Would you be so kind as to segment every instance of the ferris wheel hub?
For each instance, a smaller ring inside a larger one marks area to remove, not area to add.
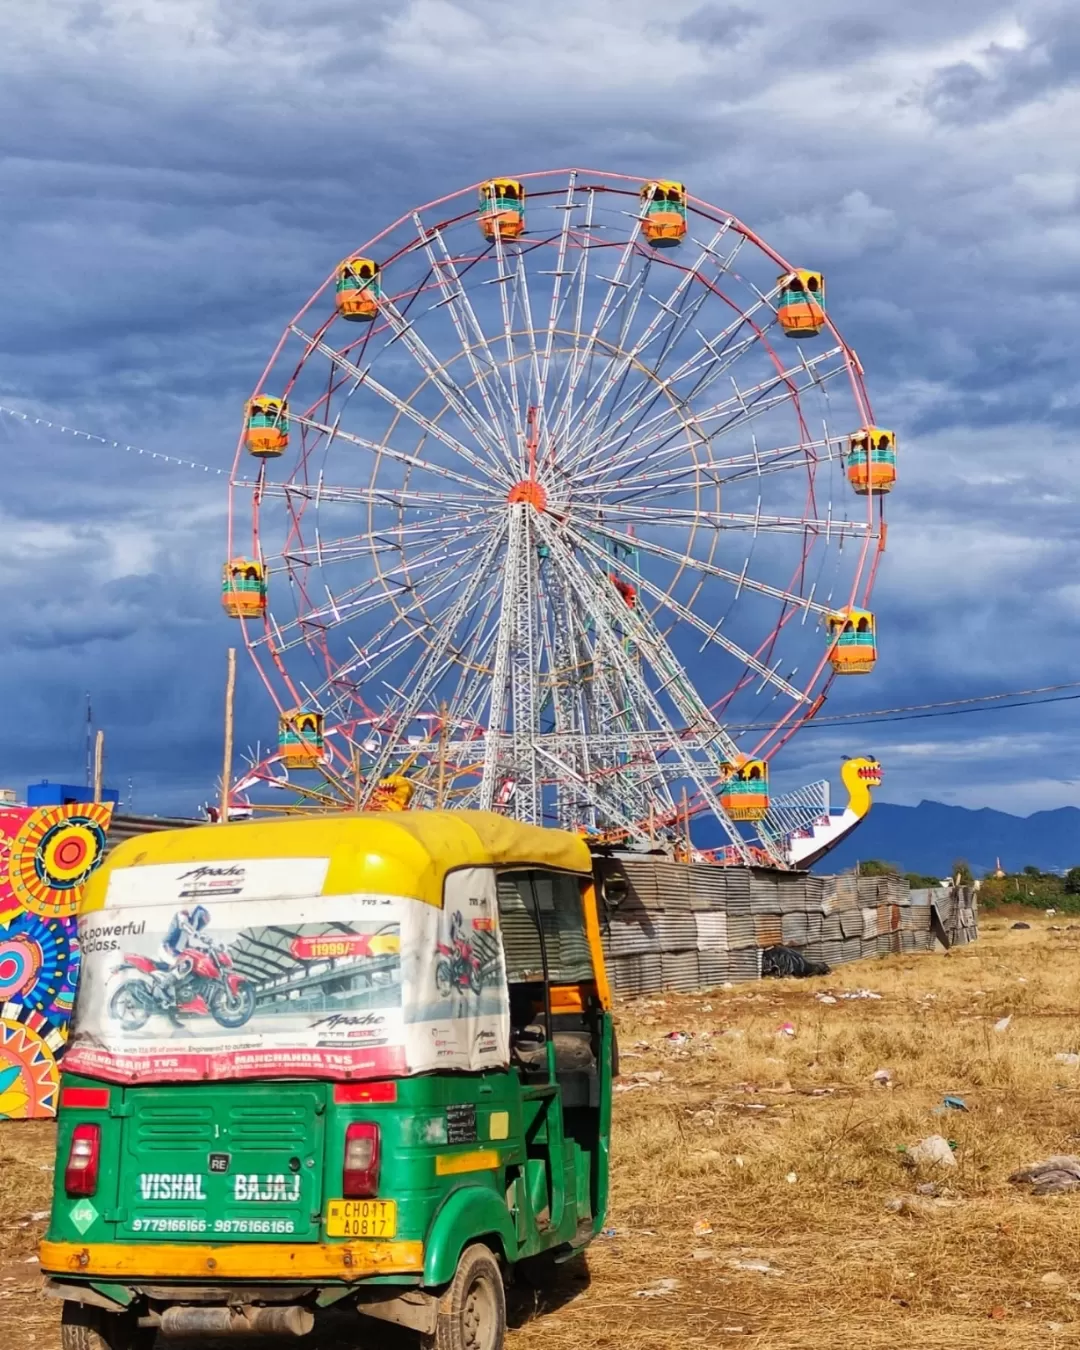
[[[541,512],[546,510],[548,502],[547,492],[543,485],[533,479],[523,479],[513,485],[509,491],[507,499],[510,504],[526,503]]]

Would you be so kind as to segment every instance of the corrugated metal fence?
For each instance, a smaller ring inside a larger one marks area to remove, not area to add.
[[[947,946],[977,938],[975,899],[971,891],[913,890],[899,877],[826,876],[676,863],[662,859],[621,857],[598,862],[605,913],[605,944],[610,973],[616,992],[630,995],[670,990],[690,992],[724,983],[760,978],[762,950],[780,944],[798,949],[809,959],[835,965],[874,956],[931,949],[936,940]]]

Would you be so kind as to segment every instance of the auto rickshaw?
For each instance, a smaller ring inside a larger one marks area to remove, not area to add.
[[[47,1293],[62,1300],[64,1350],[143,1350],[158,1334],[214,1338],[237,1333],[306,1334],[331,1305],[376,1319],[413,1329],[438,1350],[498,1350],[505,1331],[504,1275],[519,1263],[568,1259],[601,1230],[607,1204],[613,1032],[589,850],[580,838],[478,811],[348,814],[196,827],[141,836],[120,844],[88,884],[80,924],[83,966],[60,1090],[55,1196],[40,1256]]]

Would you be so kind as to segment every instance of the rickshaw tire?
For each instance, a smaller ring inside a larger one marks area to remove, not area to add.
[[[485,1244],[475,1243],[467,1247],[459,1258],[454,1276],[440,1298],[435,1334],[425,1341],[430,1350],[502,1350],[506,1331],[506,1302],[504,1285],[499,1260]]]
[[[157,1332],[152,1328],[139,1328],[133,1316],[126,1313],[111,1313],[98,1308],[70,1301],[64,1301],[61,1323],[61,1350],[153,1350]]]

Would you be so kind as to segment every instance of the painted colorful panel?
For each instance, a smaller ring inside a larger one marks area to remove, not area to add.
[[[55,1114],[59,1072],[57,1062],[66,1042],[80,963],[76,918],[85,880],[103,859],[112,804],[71,804],[60,806],[6,808],[0,811],[0,1120],[45,1117]]]

